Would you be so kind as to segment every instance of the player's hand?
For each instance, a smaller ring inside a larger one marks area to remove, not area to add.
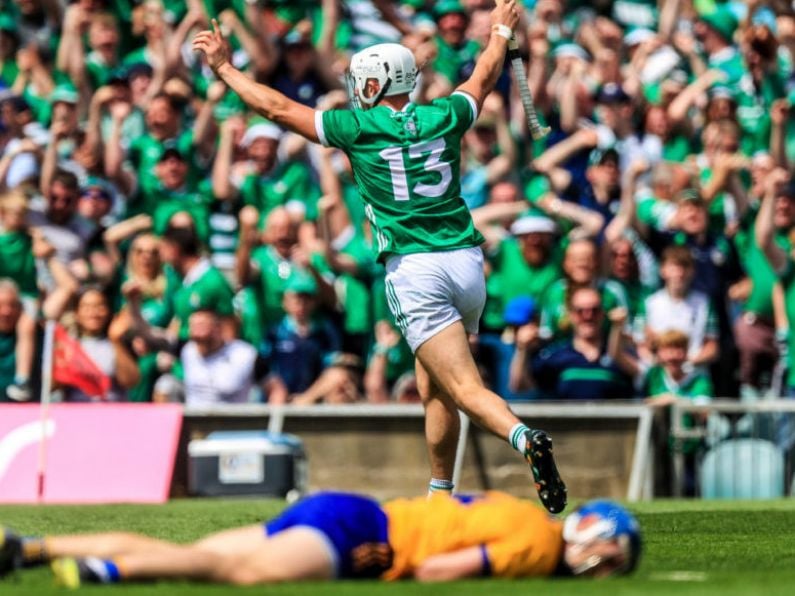
[[[491,22],[492,26],[497,25],[503,25],[508,27],[513,30],[519,21],[519,15],[516,6],[515,0],[508,0],[510,1],[498,2],[495,8],[491,13]]]
[[[227,42],[221,33],[217,20],[213,19],[211,23],[212,29],[199,32],[194,39],[192,46],[194,51],[200,51],[205,54],[208,64],[213,71],[217,73],[219,68],[226,64],[230,63],[230,54]]]

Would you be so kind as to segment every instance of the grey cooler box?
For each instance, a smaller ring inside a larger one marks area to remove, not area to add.
[[[200,496],[232,496],[255,495],[293,498],[305,492],[307,480],[307,466],[303,445],[300,439],[293,435],[260,431],[221,431],[211,433],[204,439],[191,441],[188,446],[189,465],[188,484],[190,494]]]

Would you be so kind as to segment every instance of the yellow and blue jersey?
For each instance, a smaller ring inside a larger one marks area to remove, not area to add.
[[[563,551],[562,522],[551,518],[539,505],[499,492],[488,492],[481,496],[471,497],[450,496],[443,493],[435,493],[431,496],[390,501],[382,506],[388,518],[389,542],[393,552],[393,565],[384,575],[383,579],[396,579],[410,576],[423,561],[435,555],[450,553],[474,546],[483,547],[485,570],[498,577],[544,576],[552,574],[558,565]]]
[[[484,573],[502,577],[548,576],[556,570],[563,552],[562,523],[552,518],[538,505],[498,492],[488,492],[481,496],[473,497],[450,496],[440,492],[428,497],[394,500],[381,505],[369,498],[345,493],[319,493],[303,499],[266,525],[267,534],[271,536],[294,527],[310,527],[317,530],[327,539],[338,577],[397,579],[413,576],[416,569],[427,559],[436,555],[451,553],[475,546],[482,548]]]

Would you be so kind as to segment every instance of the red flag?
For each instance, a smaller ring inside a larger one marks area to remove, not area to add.
[[[88,396],[105,399],[111,387],[111,379],[101,371],[93,360],[86,354],[78,340],[71,337],[61,325],[56,325],[54,335],[53,378],[58,383],[79,389]]]

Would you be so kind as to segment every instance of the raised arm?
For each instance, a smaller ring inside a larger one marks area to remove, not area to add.
[[[774,242],[774,226],[775,198],[779,184],[785,183],[789,178],[787,171],[780,168],[775,170],[769,175],[766,190],[761,207],[755,222],[755,237],[757,244],[761,248],[773,269],[779,274],[785,269],[787,262],[787,253]]]
[[[216,75],[240,96],[243,101],[258,113],[275,123],[301,135],[313,142],[319,142],[315,127],[314,110],[289,99],[277,91],[265,85],[257,83],[231,64],[228,44],[221,34],[217,21],[213,18],[211,30],[203,31],[197,34],[193,42],[193,50],[205,52],[209,65]]]
[[[475,100],[479,112],[486,97],[493,89],[503,69],[507,50],[508,38],[504,36],[501,27],[506,27],[512,31],[519,21],[515,0],[503,3],[499,2],[491,14],[492,32],[486,47],[478,59],[472,74],[466,82],[459,86],[457,90],[465,92]]]

